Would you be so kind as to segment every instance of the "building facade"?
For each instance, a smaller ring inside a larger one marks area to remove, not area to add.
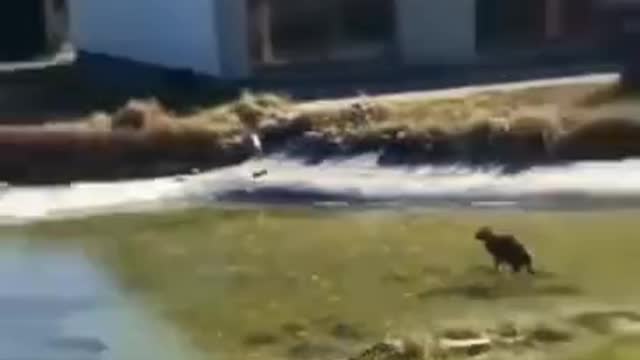
[[[607,25],[607,29],[608,37],[607,42],[609,51],[617,54],[621,59],[623,64],[622,77],[622,85],[635,91],[640,90],[640,47],[637,45],[640,44],[640,0],[601,0],[601,13]]]
[[[250,77],[265,68],[311,63],[354,62],[383,62],[401,64],[427,64],[472,63],[486,57],[503,56],[506,51],[536,50],[589,40],[591,35],[594,1],[588,0],[250,0],[108,0],[21,0],[16,2],[22,4],[0,14],[8,19],[0,22],[0,58],[5,53],[17,58],[55,47],[68,40],[83,54],[95,54],[170,69],[183,70],[223,79],[240,79]],[[22,41],[11,35],[17,29],[22,33]]]

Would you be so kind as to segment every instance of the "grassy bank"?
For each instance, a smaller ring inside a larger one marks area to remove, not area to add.
[[[80,247],[108,269],[123,289],[144,301],[148,308],[172,321],[212,358],[239,359],[285,359],[296,360],[347,359],[384,338],[411,337],[423,342],[439,336],[463,338],[497,331],[512,340],[483,350],[487,359],[594,360],[605,359],[636,360],[640,343],[632,336],[638,332],[640,290],[631,274],[638,273],[637,211],[578,212],[460,211],[328,213],[309,210],[234,210],[194,209],[142,216],[110,216],[39,224],[25,228],[2,230],[12,238],[33,238],[33,245]],[[536,277],[494,274],[490,258],[471,234],[485,223],[518,236],[535,253]],[[434,348],[426,342],[428,359],[454,359],[475,358],[466,356],[432,356]],[[364,358],[360,360],[389,359],[384,357]]]
[[[85,128],[104,131],[126,129],[159,132],[206,132],[224,137],[232,137],[246,130],[268,131],[271,127],[284,127],[295,121],[307,121],[309,129],[337,137],[346,136],[374,137],[379,133],[386,133],[391,130],[404,131],[409,135],[431,132],[455,135],[480,126],[486,126],[514,132],[542,127],[551,132],[569,129],[577,123],[580,110],[588,110],[615,100],[620,96],[611,85],[564,85],[562,86],[499,92],[485,92],[469,96],[452,98],[432,98],[426,95],[401,97],[392,99],[364,97],[360,100],[328,102],[317,106],[308,106],[314,104],[296,103],[283,96],[272,94],[259,94],[245,93],[236,101],[211,108],[195,109],[189,113],[175,114],[154,101],[132,101],[113,114],[98,113],[79,126]]]
[[[381,165],[416,163],[460,162],[478,165],[493,163],[519,166],[564,160],[614,158],[640,155],[640,130],[637,97],[621,93],[611,85],[576,84],[498,92],[485,92],[454,98],[433,98],[426,95],[388,98],[365,98],[349,102],[341,101],[312,106],[271,94],[245,94],[238,100],[211,108],[197,109],[187,113],[175,113],[152,100],[132,100],[113,114],[99,113],[77,123],[52,123],[29,129],[0,128],[0,177],[10,181],[54,181],[157,176],[184,173],[193,168],[203,169],[238,163],[255,155],[256,151],[247,137],[251,133],[259,134],[266,152],[281,151],[315,162],[328,157],[371,152],[378,152]]]
[[[533,88],[524,90],[484,92],[458,98],[435,98],[415,96],[399,97],[391,99],[366,97],[350,102],[338,102],[315,106],[295,103],[285,97],[269,94],[245,94],[237,101],[209,109],[199,109],[189,114],[175,115],[153,102],[132,102],[111,116],[103,114],[88,120],[87,127],[96,129],[128,129],[175,134],[207,134],[229,144],[245,141],[248,131],[260,134],[268,151],[290,148],[293,155],[319,157],[371,151],[388,152],[390,162],[418,161],[423,162],[443,160],[474,161],[542,160],[569,156],[582,157],[640,155],[640,147],[628,148],[640,134],[631,112],[621,110],[638,99],[633,95],[621,93],[617,86],[580,84]],[[578,147],[597,147],[601,144],[610,147],[609,151],[596,148],[593,154]]]

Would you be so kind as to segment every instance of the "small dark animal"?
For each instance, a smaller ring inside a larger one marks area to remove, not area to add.
[[[501,264],[505,263],[509,265],[514,273],[519,273],[523,267],[531,274],[535,273],[532,266],[532,256],[518,239],[514,236],[510,234],[497,234],[489,227],[482,227],[476,232],[475,237],[478,240],[484,242],[485,248],[493,257],[496,270],[499,270]]]
[[[269,173],[268,172],[266,169],[261,169],[263,170],[255,171],[252,173],[252,177],[255,179],[265,176]]]

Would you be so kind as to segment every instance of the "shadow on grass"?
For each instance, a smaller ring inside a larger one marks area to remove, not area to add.
[[[496,276],[497,274],[496,270],[493,267],[484,265],[477,265],[469,268],[466,273],[470,276],[474,275],[491,276]],[[552,272],[547,271],[543,270],[538,270],[534,268],[536,272],[532,277],[536,279],[545,280],[553,278],[557,276]]]
[[[523,289],[513,289],[481,284],[465,284],[463,285],[456,285],[439,287],[427,290],[418,295],[419,298],[426,300],[442,297],[461,297],[476,300],[494,300],[504,298],[539,296],[578,296],[582,294],[582,290],[580,288],[568,285],[554,285],[535,287]]]
[[[450,278],[450,284],[425,290],[417,296],[425,300],[444,297],[461,297],[474,300],[493,300],[503,298],[542,296],[580,296],[583,292],[579,287],[566,284],[538,284],[535,280],[549,279],[555,276],[549,272],[541,272],[533,277],[527,274],[497,274],[495,270],[488,266],[474,266],[462,274],[462,279]]]

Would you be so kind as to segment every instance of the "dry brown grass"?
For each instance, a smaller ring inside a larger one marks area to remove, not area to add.
[[[540,134],[546,139],[557,139],[594,120],[585,115],[595,107],[613,100],[618,88],[607,85],[564,85],[552,87],[500,92],[486,92],[459,98],[441,99],[429,99],[413,98],[390,100],[371,98],[348,104],[343,102],[310,109],[299,106],[286,97],[272,94],[255,94],[247,92],[235,101],[210,108],[205,108],[188,115],[176,115],[154,100],[132,100],[114,114],[97,114],[86,121],[85,125],[90,129],[104,131],[127,131],[162,133],[163,137],[197,138],[199,142],[205,137],[216,143],[236,144],[242,141],[248,131],[259,131],[266,128],[282,128],[294,121],[304,119],[309,129],[329,138],[344,142],[376,144],[406,138],[415,140],[451,136],[483,136],[492,134],[522,136],[529,134]]]
[[[445,99],[427,99],[411,98],[404,100],[364,100],[359,107],[343,105],[302,113],[312,122],[314,130],[331,135],[352,136],[356,133],[377,135],[385,134],[394,129],[410,134],[431,133],[457,134],[467,132],[479,126],[485,126],[497,131],[518,132],[531,132],[560,134],[582,123],[580,111],[584,109],[583,103],[585,98],[610,88],[602,85],[575,85],[540,88],[503,92],[486,92],[461,98]]]
[[[587,106],[594,106],[595,99],[603,99],[615,90],[608,86],[578,85],[504,92],[487,92],[455,99],[411,99],[390,101],[371,99],[348,105],[329,106],[309,111],[299,111],[291,100],[278,95],[244,93],[237,101],[210,108],[206,108],[189,115],[177,116],[154,100],[132,100],[111,116],[100,112],[86,121],[86,125],[93,129],[132,129],[146,131],[203,131],[221,134],[236,133],[248,129],[255,130],[266,124],[285,122],[302,117],[310,121],[314,130],[332,134],[351,134],[355,132],[383,132],[392,128],[419,132],[436,128],[446,132],[455,132],[485,122],[516,130],[530,129],[537,127],[562,127],[573,124],[569,118],[577,111]]]
[[[13,164],[31,163],[38,164],[38,176],[46,181],[62,172],[75,172],[68,177],[75,179],[90,175],[107,177],[119,167],[131,168],[131,176],[157,176],[167,171],[154,169],[157,164],[168,163],[173,172],[183,171],[186,163],[212,167],[240,163],[257,153],[247,134],[254,131],[261,135],[265,148],[282,150],[289,140],[300,139],[301,147],[293,147],[302,154],[331,155],[334,150],[341,154],[382,151],[381,163],[424,161],[457,161],[464,158],[473,161],[543,161],[555,159],[640,156],[640,123],[636,123],[640,103],[625,102],[627,116],[621,112],[619,103],[585,106],[585,99],[610,91],[602,86],[579,85],[505,92],[486,92],[459,98],[429,99],[416,97],[364,98],[355,102],[329,102],[319,106],[303,106],[278,95],[245,93],[236,101],[186,114],[174,113],[155,100],[132,100],[112,114],[97,113],[80,123],[49,124],[45,127],[0,128],[0,163]],[[13,181],[31,181],[32,174],[15,173]],[[76,165],[61,172],[69,159],[74,159]],[[139,164],[148,164],[150,169],[142,171]]]
[[[624,88],[621,84],[616,84],[611,86],[603,87],[582,98],[579,104],[580,106],[590,108],[596,107],[613,103],[638,100],[640,97],[640,90],[632,90]]]

